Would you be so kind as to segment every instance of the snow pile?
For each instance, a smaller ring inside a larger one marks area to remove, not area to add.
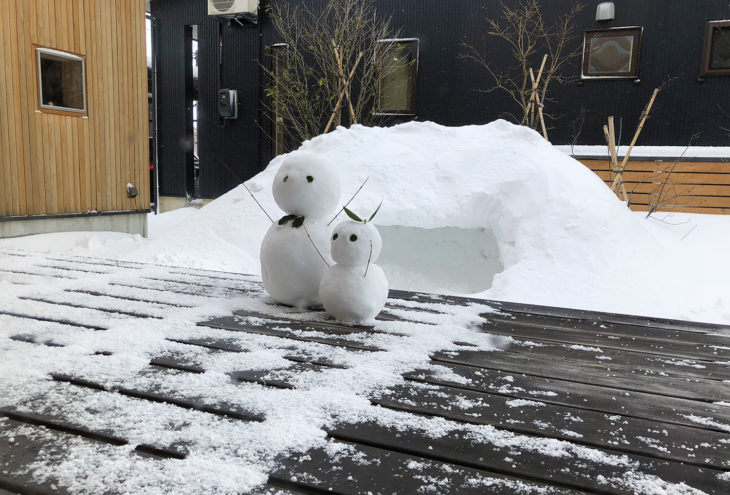
[[[690,243],[629,211],[593,173],[530,130],[501,121],[479,126],[451,127],[414,122],[389,128],[352,127],[315,138],[293,153],[314,152],[338,166],[342,181],[342,205],[368,180],[349,208],[361,216],[370,214],[383,199],[383,205],[375,220],[385,243],[378,263],[384,270],[392,288],[470,295],[483,298],[715,322],[730,322],[730,258],[721,255],[720,243]],[[139,261],[259,274],[259,245],[271,223],[241,185],[200,210],[191,212],[174,228],[151,240],[125,239],[136,246],[116,249],[121,241],[108,241],[89,255],[107,254]],[[271,183],[285,157],[279,157],[246,184],[275,220],[283,215],[271,196]]]

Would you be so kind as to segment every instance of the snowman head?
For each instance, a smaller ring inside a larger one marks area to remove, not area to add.
[[[365,265],[369,262],[374,263],[381,252],[382,246],[382,239],[377,229],[372,224],[348,220],[340,223],[334,230],[331,240],[331,245],[332,257],[335,262],[342,265],[356,266],[357,265]]]
[[[335,167],[315,154],[309,153],[296,153],[284,162],[275,176],[273,186],[273,196],[278,206],[287,214],[310,217],[318,217],[330,214],[336,207],[340,199],[340,179]]]

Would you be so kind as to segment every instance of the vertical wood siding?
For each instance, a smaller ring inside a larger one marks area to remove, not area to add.
[[[147,92],[144,0],[3,0],[0,4],[0,216],[16,216],[138,210],[149,209]],[[85,58],[86,103],[87,116],[43,112],[39,108],[35,45],[74,53]],[[127,198],[127,183],[133,183],[140,191],[136,199]]]

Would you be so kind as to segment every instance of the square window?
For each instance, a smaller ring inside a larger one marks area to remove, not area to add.
[[[642,27],[631,27],[585,32],[583,56],[582,75],[583,79],[594,78],[638,78],[638,73],[640,48],[642,31]]]
[[[380,40],[377,55],[379,68],[378,91],[375,113],[381,115],[416,115],[416,88],[419,46],[418,39],[397,39],[395,40]]]
[[[83,58],[70,53],[44,48],[36,48],[37,55],[39,83],[39,106],[43,109],[66,112],[85,113],[85,71]]]
[[[705,52],[703,66],[703,76],[722,75],[730,75],[730,21],[714,21],[708,23],[706,32],[705,43]]]

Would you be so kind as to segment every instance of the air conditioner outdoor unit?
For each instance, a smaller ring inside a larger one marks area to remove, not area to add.
[[[258,16],[258,0],[208,0],[208,14],[214,16],[230,18],[242,18],[257,24]]]

